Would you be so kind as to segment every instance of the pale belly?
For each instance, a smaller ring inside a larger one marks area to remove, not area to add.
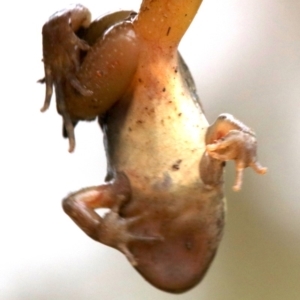
[[[200,177],[199,165],[205,149],[205,135],[208,124],[199,105],[191,96],[189,92],[183,89],[175,94],[169,94],[163,95],[164,91],[158,88],[157,93],[147,90],[147,85],[141,82],[140,88],[135,81],[135,89],[115,105],[107,115],[104,124],[105,141],[109,165],[109,177],[113,177],[113,171],[125,173],[129,180],[131,188],[131,195],[129,201],[122,206],[119,213],[124,218],[135,218],[136,220],[128,230],[132,233],[139,236],[153,237],[162,239],[152,243],[141,241],[134,241],[128,245],[130,250],[138,262],[137,269],[148,281],[165,290],[178,291],[187,290],[201,280],[214,256],[223,232],[224,218],[224,207],[222,185],[207,189]],[[168,89],[167,83],[162,87]],[[155,97],[159,94],[165,97]]]
[[[137,96],[133,97],[130,95],[115,105],[107,117],[106,133],[108,138],[107,142],[109,161],[114,169],[120,171],[124,171],[131,180],[133,184],[142,184],[146,181],[148,185],[158,185],[170,179],[176,184],[180,184],[187,185],[199,180],[199,164],[204,151],[204,138],[207,126],[207,121],[198,104],[188,95],[180,95],[180,97],[167,97],[164,99],[156,99],[146,95],[142,98]]]

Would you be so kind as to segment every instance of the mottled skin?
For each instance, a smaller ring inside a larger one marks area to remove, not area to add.
[[[240,190],[242,170],[250,165],[259,173],[265,173],[266,169],[260,166],[256,158],[256,141],[254,133],[246,126],[227,114],[222,114],[212,126],[208,126],[195,90],[194,82],[186,66],[178,54],[177,49],[179,42],[197,11],[202,0],[143,0],[139,14],[124,11],[115,13],[90,23],[90,13],[86,8],[77,5],[53,15],[43,28],[43,48],[45,71],[46,97],[43,112],[49,106],[52,93],[52,84],[55,88],[58,112],[63,116],[64,134],[70,140],[70,152],[75,148],[74,126],[80,120],[91,120],[97,117],[104,133],[104,141],[108,164],[107,184],[83,189],[70,195],[62,201],[64,210],[85,233],[95,240],[120,250],[143,277],[155,286],[163,290],[175,293],[183,292],[193,287],[202,279],[214,256],[223,233],[224,221],[223,170],[225,160],[236,160],[237,176],[234,189]],[[95,208],[111,208],[103,219],[96,213]]]

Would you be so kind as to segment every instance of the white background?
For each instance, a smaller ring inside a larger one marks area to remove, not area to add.
[[[82,187],[101,183],[105,173],[105,161],[100,131],[96,124],[81,124],[76,128],[77,146],[74,154],[69,154],[67,142],[61,138],[61,119],[56,113],[53,101],[49,111],[43,114],[38,111],[44,100],[44,86],[35,82],[43,76],[41,37],[41,27],[51,14],[69,4],[69,0],[34,1],[30,0],[4,1],[1,6],[1,55],[0,76],[1,80],[0,121],[1,142],[0,155],[1,196],[0,203],[0,299],[11,300],[107,299],[120,300],[142,299],[261,300],[298,300],[300,292],[300,119],[300,0],[205,0],[191,27],[183,40],[180,48],[194,76],[209,122],[213,121],[222,111],[231,113],[256,130],[259,143],[259,155],[261,162],[270,169],[266,176],[257,176],[252,170],[246,171],[243,190],[237,194],[231,191],[233,171],[232,163],[227,170],[227,184],[228,212],[225,236],[215,260],[203,282],[187,294],[175,296],[156,290],[141,278],[120,253],[90,240],[62,212],[61,199],[68,193]],[[82,1],[93,13],[94,17],[121,8],[137,10],[141,0]]]

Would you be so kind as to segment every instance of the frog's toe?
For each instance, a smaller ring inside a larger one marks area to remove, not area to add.
[[[87,42],[83,40],[78,38],[77,43],[77,47],[78,45],[79,49],[86,52],[86,51],[90,50],[91,47],[89,46]]]
[[[70,83],[73,88],[83,96],[88,97],[94,94],[93,93],[93,92],[85,87],[85,86],[80,83],[80,82],[73,73],[70,73],[68,76],[69,83]]]
[[[51,99],[53,92],[53,79],[51,71],[51,68],[47,65],[46,64],[44,68],[45,70],[45,77],[39,80],[38,79],[38,83],[44,84],[45,82],[46,86],[46,89],[45,98],[43,106],[40,110],[41,112],[45,112],[49,107],[50,105]]]
[[[134,234],[130,232],[130,227],[134,226],[141,218],[139,217],[123,218],[117,213],[112,211],[104,217],[105,226],[108,230],[104,236],[102,231],[99,238],[99,241],[120,251],[126,256],[129,261],[133,266],[137,266],[138,263],[134,256],[129,249],[129,245],[133,243],[139,242],[143,242],[151,243],[161,241],[164,239],[160,236],[150,236]]]
[[[128,248],[129,247],[125,244],[120,244],[119,246],[119,250],[124,254],[132,266],[136,267],[138,264],[134,256]]]
[[[266,167],[262,167],[260,163],[257,161],[253,162],[252,162],[250,166],[254,169],[256,173],[264,175],[262,174],[265,174],[267,172],[267,168]]]
[[[144,236],[134,235],[129,233],[126,237],[127,238],[124,239],[128,241],[125,243],[123,242],[118,244],[117,248],[126,256],[131,265],[135,267],[138,266],[138,262],[128,247],[128,244],[134,242],[143,242],[150,243],[159,242],[163,241],[163,237],[159,236],[153,236],[155,237],[148,236]]]
[[[129,240],[131,242],[145,242],[149,243],[156,242],[160,242],[164,240],[164,237],[158,234],[154,235],[156,236],[143,235],[139,234],[140,235],[134,234],[128,234],[130,235]],[[145,215],[138,215],[140,216],[136,216],[124,219],[126,223],[127,230],[131,229],[129,228],[134,228],[139,226],[139,223],[145,219]]]
[[[232,188],[235,191],[239,191],[241,188],[242,184],[242,180],[243,172],[244,168],[236,168],[236,174],[235,183]]]

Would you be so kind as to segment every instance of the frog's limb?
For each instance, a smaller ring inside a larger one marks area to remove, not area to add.
[[[75,145],[74,128],[73,124],[76,123],[71,117],[66,107],[66,99],[64,89],[65,85],[69,84],[79,93],[84,96],[89,96],[92,92],[87,89],[80,83],[76,76],[80,66],[80,56],[82,51],[88,51],[89,45],[84,41],[76,36],[75,32],[80,28],[89,26],[91,19],[91,15],[88,9],[81,5],[76,4],[51,16],[48,22],[44,25],[42,30],[43,36],[43,57],[45,77],[38,82],[46,84],[46,93],[43,107],[41,109],[42,112],[46,111],[50,104],[54,85],[56,93],[57,109],[63,118],[63,127],[69,138],[69,151],[73,152]]]
[[[82,62],[80,70],[77,74],[79,81],[90,90],[94,93],[91,96],[83,98],[73,98],[70,104],[70,109],[74,115],[83,120],[96,117],[104,113],[118,100],[123,96],[131,82],[136,71],[139,55],[139,46],[137,38],[130,20],[124,20],[108,29],[104,36],[98,39],[87,53]]]
[[[44,105],[41,111],[45,111],[49,107],[53,89],[55,86],[58,113],[62,115],[64,136],[69,137],[69,152],[73,151],[75,147],[74,126],[79,120],[92,120],[104,113],[122,96],[132,80],[138,63],[139,49],[135,33],[131,22],[135,15],[132,11],[120,12],[109,15],[90,23],[91,16],[89,11],[81,5],[73,5],[72,7],[54,14],[43,27],[43,59],[45,71],[45,77],[38,82],[46,83],[46,93]]]
[[[234,190],[240,190],[242,183],[242,178],[243,170],[247,167],[252,167],[258,174],[266,174],[267,169],[261,166],[257,159],[257,143],[255,135],[253,131],[241,122],[237,120],[230,114],[222,114],[217,119],[208,129],[206,135],[206,154],[212,158],[222,162],[234,159],[236,167],[236,176],[235,183],[233,187]]]
[[[63,201],[63,209],[84,232],[93,239],[107,245],[115,248],[124,253],[132,265],[136,266],[137,262],[128,247],[129,243],[137,240],[140,241],[153,242],[161,239],[157,237],[138,236],[130,233],[129,231],[131,226],[138,221],[140,217],[124,218],[119,213],[120,209],[130,200],[131,192],[129,181],[123,173],[118,173],[115,180],[104,185],[86,188],[67,196]],[[112,210],[102,218],[95,210],[99,208],[109,208]]]
[[[84,41],[78,38],[75,33],[80,27],[88,27],[91,19],[91,15],[88,9],[81,5],[77,4],[69,8],[58,12],[51,16],[48,22],[44,25],[42,30],[43,38],[43,59],[45,70],[45,78],[39,81],[46,84],[46,93],[44,105],[41,109],[42,112],[46,111],[49,107],[52,95],[52,85],[64,79],[67,79],[74,88],[85,95],[90,93],[77,80],[74,74],[79,69],[80,61],[80,51],[87,51],[89,48],[88,44]]]
[[[95,44],[99,37],[103,36],[108,29],[112,28],[117,24],[126,21],[132,21],[136,17],[137,13],[131,10],[129,11],[117,11],[103,16],[93,21],[88,28],[81,28],[81,30],[77,32],[77,35],[84,40],[91,46]]]

